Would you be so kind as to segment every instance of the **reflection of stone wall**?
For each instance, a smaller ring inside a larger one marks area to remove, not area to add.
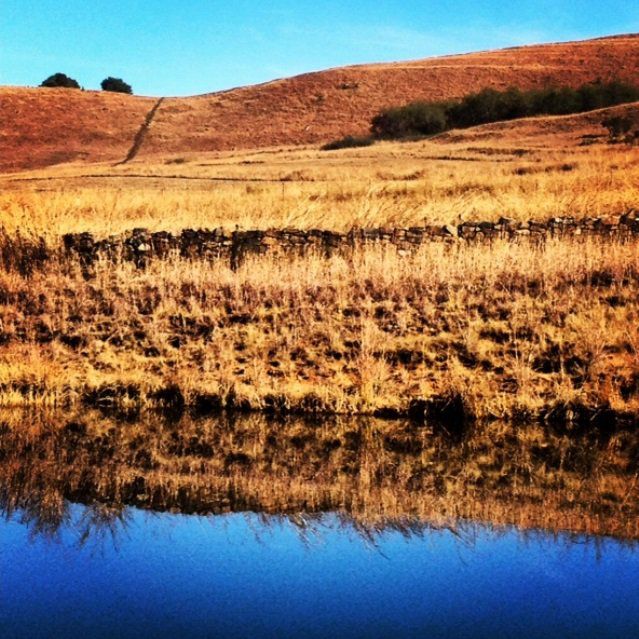
[[[228,259],[233,267],[237,266],[246,254],[262,254],[275,249],[287,253],[303,253],[312,249],[330,254],[337,250],[369,244],[389,244],[405,250],[432,241],[489,241],[493,239],[516,239],[525,238],[542,240],[551,237],[586,235],[607,236],[639,235],[639,213],[635,211],[618,216],[603,218],[552,218],[545,222],[517,222],[508,218],[502,218],[497,222],[466,222],[456,225],[397,228],[358,229],[343,233],[316,229],[306,230],[287,229],[259,231],[255,230],[227,232],[221,229],[209,230],[197,230],[187,229],[176,235],[164,231],[151,233],[144,229],[135,229],[129,233],[96,241],[90,233],[68,234],[63,237],[66,253],[78,255],[84,263],[90,263],[99,257],[120,257],[143,264],[149,256],[162,258],[174,254],[189,258]]]

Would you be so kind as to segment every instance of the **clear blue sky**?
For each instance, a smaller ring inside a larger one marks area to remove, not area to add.
[[[0,0],[0,84],[36,85],[53,72],[62,71],[77,79],[85,88],[97,88],[106,75],[121,77],[132,85],[136,93],[150,95],[187,95],[212,91],[330,67],[356,63],[407,59],[538,42],[579,39],[624,32],[639,32],[639,0],[313,0]]]

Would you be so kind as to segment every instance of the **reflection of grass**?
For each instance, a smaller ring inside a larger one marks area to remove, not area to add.
[[[185,417],[171,424],[149,416],[132,423],[112,421],[96,413],[72,415],[9,412],[2,415],[0,483],[1,508],[7,515],[20,510],[37,532],[52,534],[69,520],[67,500],[93,504],[77,523],[83,539],[98,533],[114,536],[126,517],[122,506],[131,505],[153,510],[200,514],[250,511],[290,517],[303,529],[316,513],[335,511],[366,536],[390,529],[412,535],[425,527],[456,527],[460,519],[480,520],[494,524],[639,538],[639,487],[636,480],[637,435],[623,432],[609,437],[566,438],[537,426],[514,428],[498,423],[483,426],[456,442],[407,423],[336,418],[319,422],[281,420],[270,422],[258,415],[239,419],[193,420]]]
[[[149,403],[218,406],[284,411],[360,413],[406,411],[415,399],[457,399],[465,412],[476,417],[536,417],[556,404],[601,407],[638,414],[639,330],[636,319],[639,290],[636,241],[565,239],[544,243],[430,244],[410,255],[378,247],[363,248],[352,255],[283,258],[273,255],[250,259],[234,272],[226,263],[179,259],[152,261],[144,271],[128,263],[99,262],[93,278],[85,281],[76,262],[62,258],[24,278],[11,270],[0,273],[4,305],[0,309],[2,348],[0,359],[0,400],[4,403],[61,403],[83,398],[92,403],[132,409]]]

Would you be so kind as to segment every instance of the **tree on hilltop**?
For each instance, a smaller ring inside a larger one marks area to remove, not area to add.
[[[79,90],[80,86],[76,80],[67,76],[66,74],[62,73],[55,73],[47,78],[41,83],[40,87],[54,88],[58,87],[67,88],[75,88]]]
[[[101,86],[102,90],[106,91],[123,93],[128,94],[132,94],[132,87],[121,79],[112,77],[108,77],[102,81]]]

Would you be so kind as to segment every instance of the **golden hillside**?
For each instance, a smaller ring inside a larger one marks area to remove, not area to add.
[[[579,42],[531,46],[397,63],[354,66],[301,75],[264,84],[188,98],[168,98],[161,103],[140,146],[141,156],[321,143],[347,133],[366,132],[371,117],[383,107],[420,99],[438,99],[456,97],[488,86],[498,88],[513,86],[532,88],[551,84],[576,86],[588,81],[618,79],[634,82],[639,72],[639,35],[626,35]],[[76,90],[17,88],[1,88],[0,93],[0,169],[6,171],[33,168],[70,161],[118,161],[126,156],[157,99]]]

